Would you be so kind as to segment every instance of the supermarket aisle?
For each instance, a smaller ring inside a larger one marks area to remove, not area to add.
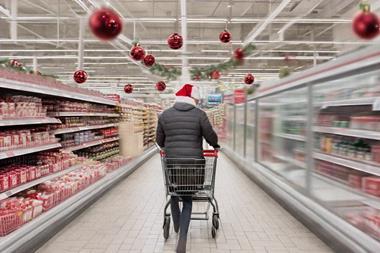
[[[165,243],[162,234],[162,213],[164,202],[164,191],[159,157],[156,155],[133,174],[109,192],[53,238],[37,252],[42,253],[79,252],[83,253],[118,252],[174,252],[176,235],[172,228],[170,238]],[[201,221],[192,221],[188,246],[190,252],[270,252],[300,252],[317,253],[332,252],[328,247],[306,228],[288,213],[242,173],[228,160],[222,156],[219,160],[217,176],[216,195],[219,201],[222,222],[216,240],[212,239],[210,231],[212,225]]]

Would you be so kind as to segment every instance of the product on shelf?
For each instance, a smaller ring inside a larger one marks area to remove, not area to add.
[[[225,107],[224,103],[206,110],[206,112],[210,122],[217,133],[219,139],[223,139],[226,138],[226,132],[225,111]]]
[[[364,232],[369,234],[378,240],[380,240],[380,210],[370,207],[366,206],[364,207],[356,208],[352,208],[343,211],[343,217],[349,222],[356,227],[360,229]]]
[[[22,129],[18,130],[6,130],[0,132],[0,152],[2,151],[37,146],[51,143],[56,142],[56,138],[43,127],[41,128]]]
[[[371,146],[369,141],[358,138],[348,137],[344,136],[328,135],[321,135],[317,137],[316,144],[318,149],[325,153],[338,155],[352,159],[371,161],[377,161],[372,158],[378,158],[378,151],[377,146]]]
[[[337,180],[342,183],[349,185],[351,187],[367,193],[374,196],[380,197],[380,177],[371,175],[363,172],[342,166],[337,164],[324,161],[317,160],[315,164],[315,169],[323,175],[329,176]]]
[[[76,112],[97,113],[116,113],[115,107],[110,106],[91,103],[83,102],[77,102],[62,100],[44,100],[43,102],[46,107],[47,105],[47,109],[48,113],[51,112]]]
[[[14,96],[10,96],[0,97],[0,119],[11,119],[34,118],[39,118],[46,117],[47,111],[47,107],[42,105],[42,101],[40,98],[29,96],[16,95]]]
[[[90,130],[73,133],[67,133],[62,135],[61,143],[63,147],[68,147],[80,145],[84,143],[91,142],[91,141],[100,140],[111,137],[115,136],[118,132],[117,128],[112,127],[114,128],[99,129],[95,130]]]
[[[118,140],[113,142],[105,143],[101,145],[90,147],[86,149],[80,150],[76,152],[79,156],[88,158],[96,160],[103,160],[110,157],[117,155],[120,153],[119,144]]]
[[[123,157],[118,155],[106,160],[102,163],[85,159],[80,159],[82,166],[79,168],[62,176],[60,176],[44,182],[36,186],[19,193],[17,196],[8,198],[0,201],[0,236],[5,236],[36,217],[42,213],[48,211],[68,198],[98,181],[108,173],[112,172],[127,164],[131,159],[131,157]],[[70,164],[76,161],[77,157],[71,154],[61,153],[62,157],[62,162],[66,162],[66,160],[71,160]],[[49,161],[49,165],[54,165],[53,161]],[[72,157],[70,159],[64,158],[66,156]],[[43,157],[48,157],[48,154],[44,154]],[[37,161],[42,160],[37,158]],[[52,158],[45,158],[48,160]]]
[[[62,123],[63,124],[55,124],[50,126],[50,129],[54,130],[57,129],[63,129],[76,127],[95,126],[118,123],[119,119],[118,118],[104,117],[61,117],[60,119]]]
[[[78,157],[74,154],[65,152],[57,151],[44,151],[46,152],[41,152],[35,155],[30,155],[26,157],[20,157],[15,158],[5,161],[0,164],[1,168],[0,175],[0,192],[3,192],[12,189],[25,183],[30,182],[34,180],[66,169],[78,163],[79,161]]]

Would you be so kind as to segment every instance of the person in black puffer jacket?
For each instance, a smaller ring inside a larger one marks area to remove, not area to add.
[[[156,135],[157,144],[164,149],[167,158],[190,158],[203,159],[203,137],[213,148],[219,148],[217,135],[213,129],[205,112],[195,106],[199,103],[200,95],[197,87],[186,83],[176,94],[176,102],[172,107],[164,111],[159,117]],[[179,197],[171,197],[171,212],[175,231],[180,233],[179,240],[177,246],[177,253],[186,252],[186,244],[192,209],[192,196],[182,197],[183,207],[181,212],[179,206]]]

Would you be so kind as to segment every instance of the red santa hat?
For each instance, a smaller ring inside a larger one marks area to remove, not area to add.
[[[195,86],[190,84],[185,84],[179,89],[175,95],[178,97],[190,97],[199,100],[200,98],[200,93],[198,87]]]

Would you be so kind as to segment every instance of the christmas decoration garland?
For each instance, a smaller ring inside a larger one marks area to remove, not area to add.
[[[33,74],[40,75],[46,77],[52,78],[54,79],[58,79],[58,77],[54,75],[49,75],[43,74],[38,71],[35,73],[34,73],[33,68],[25,66],[22,62],[20,62],[17,60],[7,58],[4,58],[0,59],[0,67],[3,68],[9,69],[11,70],[29,74]]]
[[[202,80],[209,79],[212,77],[209,75],[215,71],[228,71],[235,68],[239,65],[241,65],[242,61],[232,56],[230,59],[222,63],[205,67],[195,67],[190,70],[192,80]],[[172,67],[168,67],[159,63],[155,63],[150,69],[151,73],[157,75],[164,77],[168,80],[174,80],[178,78],[181,74],[181,70],[177,68]],[[245,58],[251,55],[256,48],[254,44],[249,44],[242,49]]]

